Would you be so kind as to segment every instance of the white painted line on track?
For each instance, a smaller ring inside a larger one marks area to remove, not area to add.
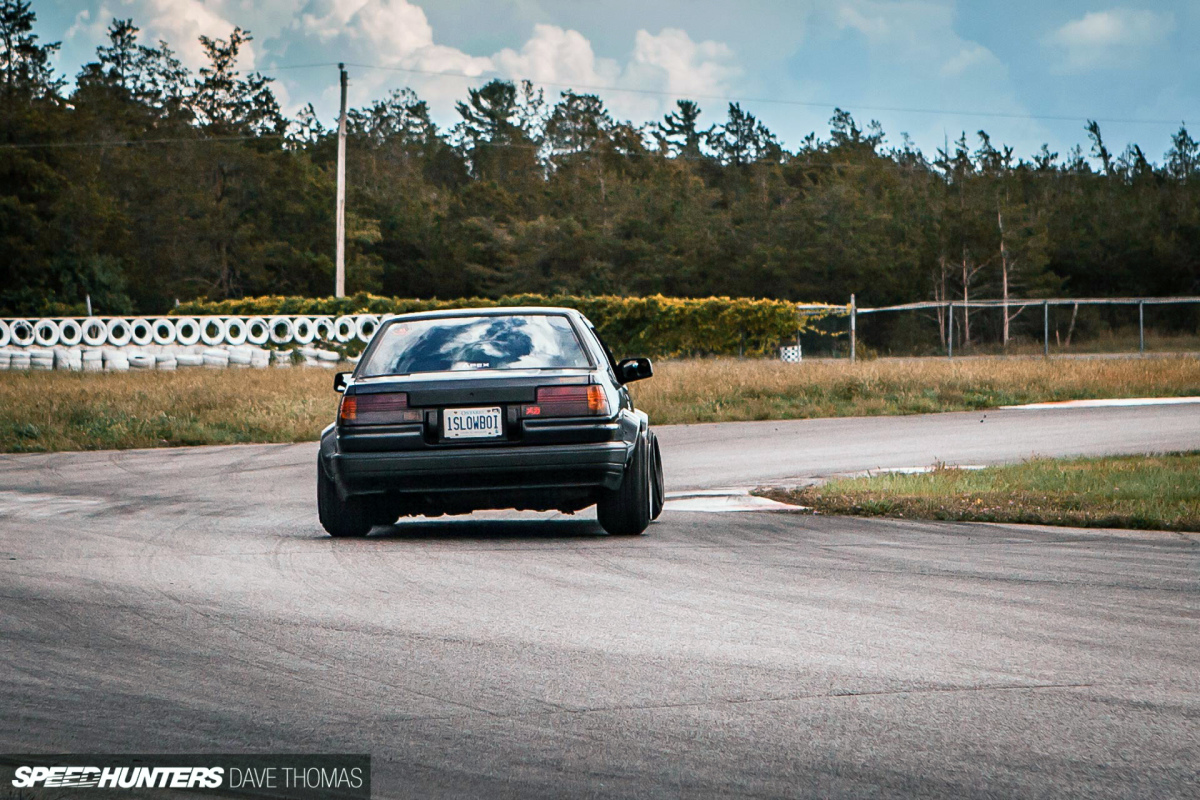
[[[969,470],[973,471],[985,469],[988,465],[968,464],[961,465],[949,463],[939,466],[935,465],[902,467],[880,468],[832,474],[832,478],[846,478],[869,477],[888,474],[924,474],[933,472],[939,469],[952,470]]]
[[[1135,398],[1090,399],[1050,402],[1019,405],[1001,406],[1000,409],[1013,410],[1067,409],[1075,408],[1130,407],[1168,405],[1200,404],[1200,397],[1193,396],[1189,397]]]
[[[664,504],[664,510],[693,512],[720,513],[761,511],[774,512],[792,512],[809,510],[804,507],[784,503],[750,494],[750,490],[745,488],[722,489],[667,493]]]

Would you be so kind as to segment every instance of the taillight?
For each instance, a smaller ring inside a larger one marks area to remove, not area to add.
[[[391,424],[421,421],[421,411],[408,409],[408,398],[406,393],[382,393],[380,394],[360,394],[343,396],[339,409],[339,421],[343,424],[356,425]]]
[[[357,415],[357,400],[356,396],[350,395],[343,395],[339,407],[339,421],[343,424],[352,423],[356,421]]]
[[[535,405],[523,406],[524,417],[552,417],[598,415],[605,416],[609,414],[608,399],[601,385],[587,385],[585,386],[557,386],[541,387],[537,389]]]

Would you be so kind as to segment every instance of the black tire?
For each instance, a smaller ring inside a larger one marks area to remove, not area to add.
[[[318,461],[317,492],[319,521],[331,537],[364,537],[370,530],[372,526],[368,513],[367,505],[362,498],[351,497],[344,501],[339,498],[334,484]]]
[[[597,504],[597,517],[602,527],[611,535],[641,535],[650,523],[652,509],[653,495],[650,477],[650,447],[647,437],[639,437],[631,461],[627,467],[620,488],[613,490],[603,490]]]
[[[651,470],[653,497],[651,512],[651,520],[657,520],[661,514],[665,503],[665,485],[660,446],[656,435],[652,431],[649,435],[651,444]]]

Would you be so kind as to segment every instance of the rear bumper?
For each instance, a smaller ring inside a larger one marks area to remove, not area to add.
[[[620,486],[631,445],[623,441],[531,446],[491,447],[381,452],[326,453],[324,457],[327,470],[343,494],[472,493],[503,491],[605,488],[614,489]]]

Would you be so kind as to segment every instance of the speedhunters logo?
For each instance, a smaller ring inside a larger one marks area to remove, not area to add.
[[[94,766],[62,766],[46,767],[18,766],[11,784],[16,788],[33,788],[41,786],[48,788],[156,788],[189,789],[193,788],[214,789],[223,787],[225,769],[221,767],[110,767],[102,769]]]
[[[187,755],[84,755],[0,756],[0,772],[9,779],[3,783],[20,790],[64,789],[90,789],[105,793],[137,790],[139,798],[159,796],[152,790],[162,790],[174,798],[178,792],[196,792],[200,797],[217,790],[224,796],[249,795],[303,800],[309,798],[370,798],[370,757],[366,755],[208,755],[191,754]]]

